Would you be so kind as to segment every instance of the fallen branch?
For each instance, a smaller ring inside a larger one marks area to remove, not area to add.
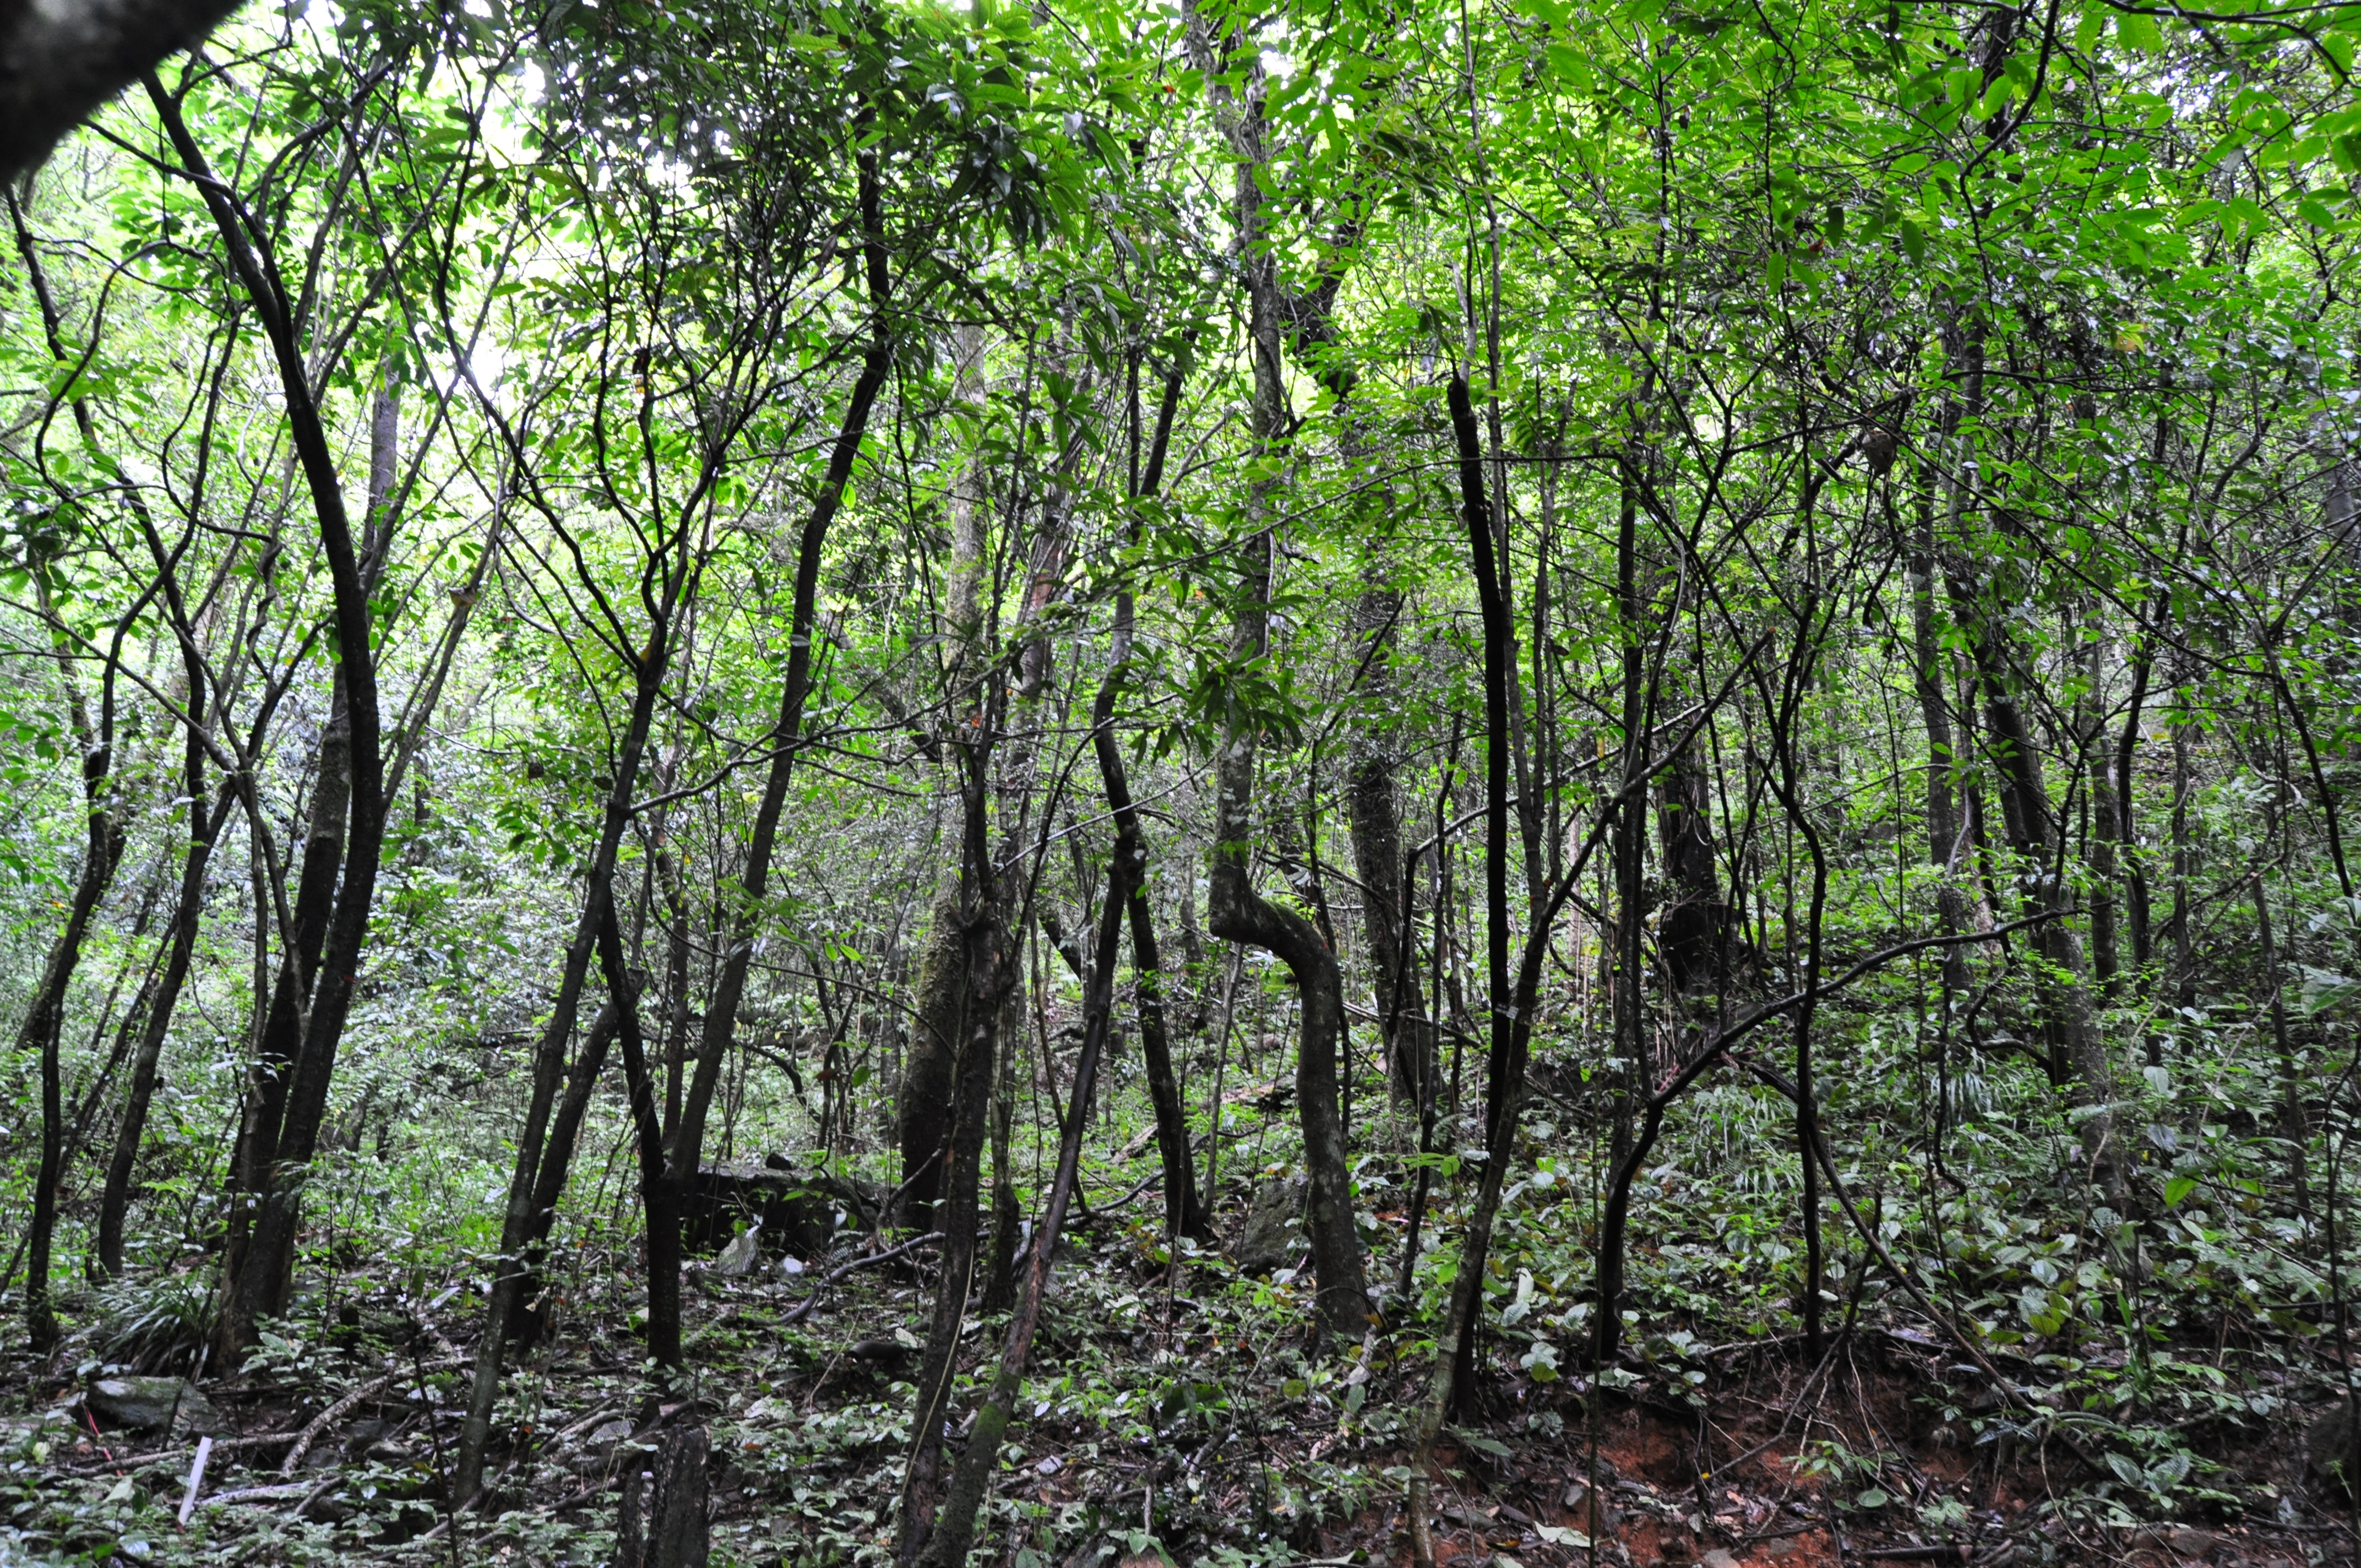
[[[200,1440],[186,1482],[185,1493],[177,1516],[179,1529],[185,1530],[200,1496],[205,1469],[213,1446],[210,1437]]]
[[[398,1382],[423,1375],[423,1371],[464,1364],[465,1357],[452,1356],[427,1363],[422,1367],[405,1368],[391,1372],[354,1388],[331,1404],[300,1431],[280,1465],[281,1475],[292,1475],[322,1432],[357,1405]]]
[[[119,1456],[114,1460],[78,1465],[54,1465],[48,1467],[51,1474],[73,1476],[98,1475],[193,1456],[199,1445],[193,1444],[172,1449]],[[300,1434],[295,1431],[236,1437],[211,1439],[211,1451],[216,1453],[245,1448],[259,1448],[291,1441]]]
[[[303,1497],[313,1490],[313,1483],[298,1482],[276,1484],[215,1494],[202,1500],[208,1507],[226,1504],[273,1501]]]
[[[943,1240],[943,1233],[932,1232],[884,1251],[867,1254],[841,1265],[817,1281],[805,1299],[780,1320],[781,1328],[798,1322],[815,1308],[826,1288],[858,1269],[891,1261],[921,1247]]]

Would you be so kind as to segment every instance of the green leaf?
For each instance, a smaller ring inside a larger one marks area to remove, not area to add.
[[[2303,980],[2299,1006],[2306,1016],[2318,1015],[2361,993],[2361,981],[2327,970],[2306,965],[2301,967]]]
[[[2176,1208],[2199,1183],[2194,1177],[2179,1176],[2168,1179],[2164,1190],[2164,1202],[2168,1209]]]
[[[2165,46],[2163,35],[2155,18],[2143,13],[2119,12],[2116,17],[2117,38],[2126,49],[2148,55],[2161,54]]]
[[[1902,248],[1913,265],[1923,265],[1926,255],[1925,233],[1915,220],[1905,217],[1898,223],[1897,233]]]

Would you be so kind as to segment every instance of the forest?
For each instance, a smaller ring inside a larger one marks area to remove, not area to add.
[[[2361,5],[2335,0],[781,0],[55,1],[0,19],[0,1563],[1088,1568],[2323,1564],[2361,1550],[2356,1232],[2361,1102]]]

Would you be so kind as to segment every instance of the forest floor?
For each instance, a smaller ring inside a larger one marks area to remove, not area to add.
[[[726,1279],[700,1264],[687,1290],[689,1378],[661,1387],[643,1376],[630,1274],[588,1250],[554,1272],[555,1329],[523,1361],[502,1411],[493,1508],[451,1516],[442,1486],[457,1435],[471,1327],[465,1288],[405,1298],[352,1270],[306,1301],[236,1376],[203,1379],[218,1429],[192,1498],[192,1440],[109,1429],[82,1390],[111,1369],[90,1332],[50,1358],[16,1360],[0,1562],[604,1563],[613,1562],[621,1478],[645,1463],[664,1428],[701,1423],[709,1434],[714,1563],[886,1563],[908,1419],[908,1375],[933,1292],[922,1255],[850,1272],[805,1308],[829,1259]],[[1667,1563],[1787,1568],[1862,1563],[2215,1564],[2292,1568],[2354,1556],[2354,1528],[2305,1466],[2304,1428],[2333,1402],[2317,1354],[2304,1361],[2231,1329],[2151,1341],[2137,1365],[2103,1343],[2003,1360],[2030,1408],[2013,1408],[1905,1298],[1864,1289],[1830,1322],[1828,1353],[1812,1364],[1793,1332],[1715,1341],[1712,1322],[1644,1340],[1605,1376],[1534,1379],[1506,1334],[1488,1345],[1477,1404],[1448,1430],[1434,1529],[1437,1561],[1461,1564]],[[1255,1279],[1213,1258],[1166,1267],[1146,1218],[1101,1215],[1071,1238],[984,1532],[995,1565],[1077,1568],[1123,1562],[1407,1563],[1400,1511],[1413,1407],[1426,1385],[1432,1345],[1411,1332],[1322,1350],[1305,1338],[1306,1290],[1288,1271]],[[2134,1384],[2180,1372],[2220,1396],[2172,1420],[2126,1425]],[[997,1319],[971,1322],[969,1364],[986,1363]],[[865,1242],[848,1233],[835,1262],[857,1259]]]

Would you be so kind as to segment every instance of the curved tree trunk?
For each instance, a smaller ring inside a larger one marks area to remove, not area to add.
[[[1248,716],[1229,722],[1215,763],[1216,802],[1207,911],[1211,935],[1267,949],[1287,965],[1298,987],[1301,1013],[1296,1086],[1310,1190],[1307,1223],[1317,1282],[1317,1318],[1326,1332],[1358,1337],[1368,1322],[1368,1302],[1338,1100],[1338,1045],[1343,1033],[1342,979],[1336,958],[1311,920],[1257,894],[1250,872],[1257,722]],[[1268,159],[1262,106],[1263,68],[1251,38],[1235,32],[1213,39],[1203,15],[1191,6],[1186,14],[1191,56],[1210,84],[1235,159],[1233,207],[1248,299],[1253,364],[1252,434],[1262,454],[1275,456],[1284,445],[1286,411],[1280,351],[1281,313],[1276,261],[1265,241],[1263,173]],[[1229,652],[1236,665],[1257,663],[1268,656],[1268,601],[1275,553],[1274,477],[1258,477],[1250,487],[1246,513],[1255,528],[1237,553],[1244,569],[1236,588]],[[1235,99],[1221,84],[1223,69],[1233,57],[1246,61],[1246,82]]]
[[[302,1169],[311,1158],[325,1108],[336,1054],[366,942],[384,828],[379,694],[371,637],[374,621],[361,555],[346,515],[341,484],[282,282],[248,247],[247,220],[229,187],[214,179],[175,101],[151,71],[143,82],[185,173],[197,183],[237,277],[271,346],[293,445],[313,508],[333,591],[337,673],[347,698],[351,791],[343,880],[322,948],[318,980],[288,1080],[285,1114],[269,1161],[269,1176],[243,1265],[232,1283],[222,1318],[228,1347],[242,1348],[258,1318],[281,1310],[291,1275]]]

